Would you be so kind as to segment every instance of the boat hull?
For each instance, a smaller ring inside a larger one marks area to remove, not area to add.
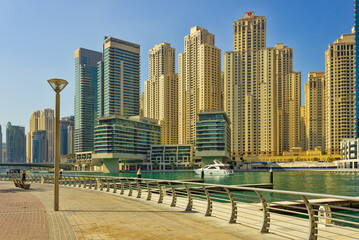
[[[210,175],[217,176],[228,175],[232,175],[234,174],[233,170],[225,170],[209,169],[204,169],[203,172],[204,170],[204,175]],[[202,171],[202,167],[201,169],[197,169],[196,168],[195,173],[200,175]]]

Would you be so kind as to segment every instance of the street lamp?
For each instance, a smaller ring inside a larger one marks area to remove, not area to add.
[[[59,164],[60,142],[60,136],[59,132],[60,118],[60,92],[65,88],[68,83],[66,80],[61,79],[57,79],[53,78],[55,79],[49,79],[48,82],[53,89],[56,93],[55,115],[55,155],[54,168],[55,168],[54,172],[55,176],[54,193],[54,211],[58,211],[59,209]]]

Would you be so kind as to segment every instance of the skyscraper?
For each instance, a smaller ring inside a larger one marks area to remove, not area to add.
[[[225,53],[224,94],[224,108],[231,122],[232,134],[231,141],[232,155],[277,155],[299,143],[300,135],[299,128],[289,130],[293,124],[299,123],[300,111],[300,73],[293,73],[293,49],[286,46],[282,43],[277,43],[275,47],[266,48],[266,20],[264,16],[255,16],[254,12],[246,12],[244,17],[234,23],[233,33],[234,37],[234,51]]]
[[[325,130],[324,125],[325,117],[324,113],[325,109],[324,89],[325,85],[325,76],[323,70],[318,72],[312,72],[308,73],[308,81],[306,82],[304,87],[305,91],[305,101],[306,111],[305,115],[306,117],[305,121],[306,131],[306,141],[308,150],[313,150],[320,145],[324,151],[325,147]]]
[[[55,135],[54,131],[55,127],[54,110],[48,108],[38,111],[34,111],[31,115],[31,117],[29,123],[29,131],[27,135],[27,161],[29,162],[33,162],[33,157],[32,159],[33,154],[32,139],[33,133],[38,131],[41,130],[45,130],[46,132],[48,144],[48,152],[47,150],[48,155],[47,159],[51,162],[54,161],[55,145]]]
[[[86,49],[80,48],[75,51],[75,99],[74,103],[75,125],[75,133],[74,139],[75,143],[75,152],[93,151],[94,133],[94,126],[97,115],[97,74],[98,76],[97,67],[98,62],[102,60],[102,53]]]
[[[344,34],[332,44],[331,43],[325,53],[325,74],[326,78],[325,87],[325,122],[325,128],[326,150],[328,154],[339,154],[341,140],[345,138],[355,138],[355,77],[354,73],[355,69],[355,55],[354,51],[355,45],[355,33],[350,34]]]
[[[98,116],[102,116],[117,115],[126,117],[130,116],[139,115],[139,99],[140,77],[140,45],[118,39],[111,37],[105,37],[103,48],[103,60],[98,65]]]
[[[48,144],[47,135],[45,130],[40,130],[36,132],[33,132],[32,135],[32,145],[31,143],[32,149],[32,154],[31,159],[32,159],[34,163],[43,163],[48,162]]]
[[[26,145],[25,128],[20,126],[14,126],[9,122],[7,123],[6,132],[6,162],[26,162]]]
[[[63,155],[68,155],[66,154],[74,153],[74,116],[69,116],[71,117],[63,117],[60,121],[60,154]]]
[[[221,93],[221,50],[215,46],[215,36],[203,28],[196,26],[191,28],[190,35],[185,36],[184,41],[184,53],[179,53],[179,74],[178,72],[179,89],[178,104],[179,108],[178,113],[178,124],[179,138],[178,140],[180,144],[194,144],[196,135],[196,123],[198,119],[198,113],[202,111],[213,110],[219,110],[223,109]]]
[[[143,94],[144,108],[144,116],[147,117],[159,120],[161,127],[161,140],[162,144],[178,144],[178,78],[176,73],[175,75],[175,49],[171,47],[169,43],[162,43],[154,46],[149,52],[149,78],[145,83],[145,89]]]

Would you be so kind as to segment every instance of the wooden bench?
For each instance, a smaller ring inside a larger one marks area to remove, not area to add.
[[[14,177],[13,181],[16,187],[22,188],[26,190],[30,189],[31,184],[24,183],[23,181],[15,178]]]

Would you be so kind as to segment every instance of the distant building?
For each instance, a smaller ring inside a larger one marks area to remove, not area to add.
[[[223,161],[227,161],[231,156],[231,137],[230,122],[225,112],[223,111],[207,111],[198,113],[198,120],[196,126],[196,157],[201,157],[203,163],[207,164],[211,162],[216,159]]]
[[[340,154],[340,144],[343,139],[351,138],[355,138],[355,73],[355,33],[351,34],[344,34],[338,39],[334,43],[330,44],[328,49],[325,53],[325,68],[326,72],[325,91],[325,115],[325,128],[326,152],[330,154]]]
[[[98,124],[95,128],[95,152],[92,156],[93,159],[101,159],[104,164],[104,171],[113,172],[118,172],[119,168],[119,163],[122,170],[126,170],[135,169],[147,159],[147,155],[151,148],[151,145],[157,145],[161,143],[161,129],[157,120],[152,119],[139,116],[126,117],[112,116],[98,118]]]
[[[1,162],[3,162],[3,164],[6,160],[6,143],[2,143],[2,147],[1,158]]]
[[[97,66],[98,62],[102,60],[102,53],[82,48],[80,48],[75,51],[75,99],[74,103],[75,125],[74,135],[75,144],[75,150],[68,150],[62,149],[62,152],[74,152],[93,151],[94,131],[95,120],[97,116],[97,102],[98,68]]]
[[[325,113],[325,100],[324,96],[325,94],[324,90],[325,84],[325,76],[323,71],[318,72],[312,72],[308,73],[308,80],[305,84],[305,101],[306,111],[305,115],[306,117],[305,121],[306,129],[306,134],[307,150],[313,150],[320,145],[324,151],[325,147],[325,129],[324,125],[325,117],[324,111]]]
[[[118,39],[111,37],[105,37],[103,47],[103,61],[99,62],[98,67],[98,115],[99,117],[115,115],[126,117],[139,115],[140,105],[139,107],[140,75],[140,45]]]
[[[25,128],[20,126],[14,126],[9,122],[7,123],[6,132],[6,162],[26,162],[26,145]]]
[[[36,132],[33,132],[32,135],[32,155],[33,163],[43,163],[48,162],[48,144],[47,135],[45,130],[40,130]]]
[[[63,117],[60,121],[60,155],[68,155],[66,154],[74,153],[74,116],[69,116],[71,117]]]
[[[176,167],[183,168],[188,166],[191,161],[193,161],[194,153],[194,149],[193,145],[151,145],[149,164],[150,168],[153,169],[153,167],[157,165],[160,170],[170,169],[176,166]]]
[[[53,162],[54,158],[55,150],[55,121],[54,110],[52,109],[47,108],[47,109],[40,110],[32,112],[31,117],[29,121],[29,131],[27,135],[27,149],[26,147],[27,155],[27,161],[29,162],[33,162],[32,155],[33,157],[32,148],[33,150],[32,143],[32,137],[33,133],[42,130],[46,131],[48,143],[48,158],[47,158],[49,162]]]

